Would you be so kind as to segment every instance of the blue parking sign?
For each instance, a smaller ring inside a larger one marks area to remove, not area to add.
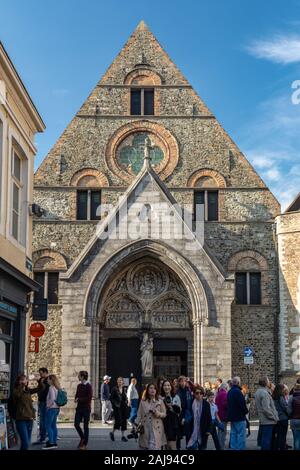
[[[252,357],[254,354],[253,348],[252,348],[248,346],[246,347],[244,347],[244,357]]]

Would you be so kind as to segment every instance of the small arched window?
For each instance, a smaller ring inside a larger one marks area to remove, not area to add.
[[[105,175],[97,170],[91,168],[81,170],[73,176],[70,184],[77,187],[76,200],[76,220],[99,220],[101,217],[101,189],[103,186],[108,187],[108,181]]]
[[[33,254],[34,264],[34,280],[39,283],[41,287],[38,292],[35,293],[35,298],[34,300],[36,304],[41,302],[45,299],[47,299],[49,304],[59,304],[59,272],[66,271],[67,265],[64,257],[59,253],[52,250],[41,250]]]
[[[162,81],[160,76],[152,70],[138,66],[137,68],[133,70],[125,77],[124,84],[130,86],[130,115],[140,115],[144,116],[157,114],[157,110],[159,90],[155,87],[161,85]]]
[[[137,87],[139,88],[131,87],[130,104],[130,115],[154,115],[154,88],[142,87]]]
[[[266,271],[267,271],[267,263],[264,257],[255,251],[250,250],[237,253],[230,258],[228,270],[235,273],[235,302],[239,305],[258,305],[262,304],[262,286]]]
[[[201,169],[192,174],[188,181],[188,186],[192,186],[194,189],[194,220],[219,221],[219,188],[223,188],[226,186],[224,178],[216,171],[208,169]]]

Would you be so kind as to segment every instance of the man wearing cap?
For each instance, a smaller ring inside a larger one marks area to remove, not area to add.
[[[102,414],[102,424],[110,424],[108,420],[112,412],[112,406],[110,400],[110,391],[109,384],[111,377],[107,376],[106,374],[103,378],[103,383],[101,384],[101,388],[100,392],[101,394]]]

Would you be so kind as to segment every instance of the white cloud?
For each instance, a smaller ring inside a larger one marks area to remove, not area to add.
[[[265,174],[268,180],[272,181],[276,181],[280,180],[280,174],[279,170],[275,167],[267,171]]]
[[[267,40],[258,40],[254,41],[246,47],[247,51],[254,56],[261,59],[266,59],[276,63],[287,64],[295,63],[300,61],[300,36],[292,35],[278,35],[271,39]]]
[[[271,168],[278,157],[278,155],[274,152],[261,148],[263,149],[254,149],[248,151],[247,153],[247,157],[256,168],[261,169],[267,169]]]
[[[252,122],[245,122],[239,133],[241,146],[244,151],[246,156],[256,169],[262,178],[277,198],[282,205],[282,210],[286,209],[293,199],[300,192],[300,166],[299,162],[300,146],[299,134],[300,124],[300,105],[293,105],[289,98],[289,90],[285,90],[279,95],[267,100],[259,105],[255,117]]]

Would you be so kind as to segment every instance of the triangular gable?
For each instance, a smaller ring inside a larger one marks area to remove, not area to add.
[[[130,198],[147,177],[150,177],[152,181],[162,196],[164,200],[172,210],[179,221],[185,225],[185,231],[189,236],[189,240],[198,244],[198,249],[203,252],[209,261],[217,275],[225,279],[227,276],[223,268],[216,258],[212,255],[207,247],[202,245],[201,242],[191,230],[183,218],[177,202],[163,182],[151,167],[144,165],[144,167],[136,178],[128,188],[114,208],[98,225],[95,234],[71,266],[67,272],[61,274],[61,279],[67,279],[71,277],[86,257],[91,249],[101,236],[101,234],[105,232],[114,219],[116,220],[120,212],[124,206],[128,202]]]

